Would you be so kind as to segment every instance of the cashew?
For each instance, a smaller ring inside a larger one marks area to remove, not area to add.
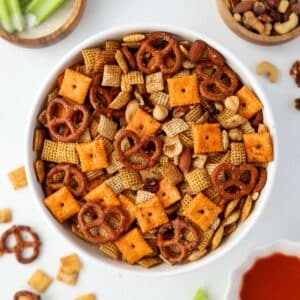
[[[229,146],[229,141],[228,132],[226,130],[222,130],[222,140],[223,150],[226,151],[228,150]]]
[[[231,96],[227,97],[224,101],[224,104],[226,108],[234,112],[235,114],[238,110],[239,106],[239,98],[236,96]]]
[[[238,13],[234,13],[233,18],[234,16],[235,21],[240,22],[242,21],[242,17],[241,14]]]
[[[279,11],[277,12],[284,13],[287,11],[287,10],[290,4],[291,3],[287,0],[281,0],[279,4],[277,10]]]
[[[274,83],[278,81],[279,73],[279,71],[277,67],[273,64],[269,62],[265,61],[259,63],[256,68],[256,73],[259,75],[266,75],[270,81],[270,82]]]
[[[256,31],[261,34],[263,34],[265,29],[265,28],[264,24],[260,21],[259,20],[252,11],[246,11],[243,16],[243,24],[247,27]]]
[[[231,141],[241,141],[242,139],[243,133],[241,129],[237,128],[232,128],[234,129],[230,129],[228,133],[229,137]]]
[[[240,126],[246,122],[247,122],[247,119],[246,119],[240,115],[237,114],[223,121],[222,124],[225,129],[230,129],[235,128]]]
[[[153,116],[156,120],[161,121],[165,120],[167,118],[168,114],[168,109],[163,106],[159,105],[155,105],[153,112]]]
[[[224,108],[223,104],[217,102],[215,103],[215,107],[219,112],[219,113],[223,111],[224,109]]]
[[[139,104],[137,100],[133,100],[129,102],[126,107],[125,112],[125,119],[127,123],[129,123],[132,117],[138,108],[139,106]]]
[[[299,18],[297,14],[296,13],[292,13],[289,18],[288,21],[280,23],[281,22],[277,22],[274,24],[274,28],[275,32],[282,35],[283,34],[285,34],[291,31],[296,28],[299,23]]]
[[[268,36],[271,35],[272,29],[273,29],[273,25],[271,23],[267,23],[266,25],[265,23],[265,28],[263,34],[264,35]]]

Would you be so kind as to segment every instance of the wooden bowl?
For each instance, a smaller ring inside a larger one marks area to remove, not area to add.
[[[19,46],[31,48],[48,46],[60,40],[72,32],[80,20],[84,11],[86,4],[87,0],[66,0],[62,6],[52,15],[44,22],[36,27],[27,29],[23,32],[14,34],[10,34],[1,29],[0,30],[0,36],[9,42],[10,42]]]
[[[219,12],[227,26],[240,37],[250,42],[266,46],[284,43],[297,37],[300,35],[300,26],[299,26],[290,32],[282,35],[268,36],[261,35],[253,32],[249,30],[236,21],[233,17],[231,12],[226,4],[225,0],[216,0]]]

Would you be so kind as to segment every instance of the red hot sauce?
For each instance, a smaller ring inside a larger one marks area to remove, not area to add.
[[[279,253],[272,254],[274,255],[263,258],[257,260],[250,270],[247,271],[244,276],[240,292],[240,300],[300,300],[300,259],[295,256],[289,256]]]

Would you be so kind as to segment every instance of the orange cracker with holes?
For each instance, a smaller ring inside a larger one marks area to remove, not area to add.
[[[128,226],[133,223],[136,218],[136,205],[129,199],[124,195],[120,194],[119,197],[120,202],[121,204],[121,208],[127,213],[128,219]]]
[[[66,69],[61,86],[59,91],[59,95],[69,99],[79,104],[83,104],[84,103],[92,81],[92,79],[82,74],[70,69]]]
[[[243,86],[236,94],[236,96],[238,96],[240,103],[238,113],[239,114],[244,117],[244,118],[249,119],[252,117],[258,112],[262,110],[264,106],[261,102],[255,95],[247,86]]]
[[[161,124],[157,121],[150,115],[144,111],[140,108],[138,108],[128,124],[126,130],[131,130],[135,132],[140,136],[149,135],[155,134],[158,130],[160,128]]]
[[[200,103],[200,98],[199,94],[197,78],[196,75],[189,75],[191,76],[186,76],[179,78],[171,78],[167,80],[168,84],[169,96],[169,100],[171,107],[172,107],[195,104]]]
[[[115,244],[122,254],[124,258],[128,263],[133,264],[140,260],[140,259],[153,253],[152,249],[145,240],[139,229],[135,228],[134,228],[123,236],[118,240],[115,243]]]
[[[223,151],[222,138],[220,124],[195,124],[192,128],[193,139],[194,147],[194,152],[197,154]]]
[[[83,172],[92,171],[108,167],[108,162],[103,140],[99,139],[98,139],[91,142],[78,144],[76,145],[76,149],[78,153],[82,170]]]
[[[159,226],[168,222],[168,218],[163,206],[160,201],[160,200],[157,196],[153,197],[153,198],[138,205],[137,206],[137,212],[136,210],[137,220],[139,225],[142,231],[142,232],[146,232]]]
[[[118,198],[107,184],[105,182],[98,186],[85,195],[84,198],[87,202],[98,202],[103,205],[106,206],[119,206],[120,202]]]
[[[30,287],[37,291],[41,293],[46,291],[52,281],[52,278],[46,274],[46,273],[39,269],[35,271],[28,280],[27,282]]]
[[[268,132],[264,132],[262,133],[258,133],[244,134],[243,137],[244,142],[247,156],[247,161],[250,163],[262,163],[269,162],[273,161],[273,149],[271,137],[269,133]]]
[[[157,195],[159,198],[164,208],[168,207],[175,203],[181,199],[181,195],[177,187],[171,182],[166,178],[165,178],[161,180],[159,184],[159,189],[157,193]]]
[[[78,213],[80,209],[80,205],[79,204],[68,189],[67,187],[63,187],[57,191],[49,196],[44,200],[44,202],[48,209],[50,210],[57,220],[57,221],[61,223],[65,221],[69,218]]]
[[[203,193],[199,193],[188,206],[184,211],[184,215],[200,227],[204,231],[208,229],[210,225],[214,224],[213,223],[221,212],[221,208],[216,205],[216,204],[206,197]]]

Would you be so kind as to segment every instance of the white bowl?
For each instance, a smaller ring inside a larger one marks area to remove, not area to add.
[[[243,276],[253,265],[256,261],[256,260],[260,258],[269,256],[274,253],[281,253],[287,255],[300,257],[300,243],[286,240],[278,240],[264,247],[256,249],[250,253],[246,259],[241,266],[234,270],[230,278],[228,288],[224,300],[240,300],[239,295],[242,282]]]
[[[218,43],[199,33],[178,27],[163,25],[128,25],[107,30],[99,33],[86,40],[76,47],[65,56],[50,73],[48,77],[42,85],[33,104],[32,109],[29,116],[25,144],[25,151],[26,153],[25,164],[28,181],[30,186],[40,213],[45,219],[51,228],[55,230],[57,234],[61,235],[80,253],[100,265],[104,265],[119,271],[124,271],[146,276],[166,276],[178,274],[194,270],[202,267],[214,261],[226,253],[241,241],[241,240],[254,225],[266,205],[273,184],[276,166],[277,150],[277,138],[273,116],[269,104],[265,95],[258,83],[255,77],[235,55]],[[198,261],[188,263],[188,264],[171,267],[165,264],[159,266],[152,269],[146,270],[138,266],[132,266],[122,262],[116,262],[103,255],[94,247],[80,240],[55,220],[43,203],[44,194],[40,185],[37,181],[33,165],[36,155],[32,150],[33,135],[37,117],[45,100],[47,94],[53,85],[56,77],[59,74],[68,66],[76,62],[80,55],[80,51],[85,48],[99,45],[107,39],[117,39],[130,32],[152,32],[155,31],[166,31],[188,40],[202,39],[222,53],[227,60],[227,63],[237,72],[244,83],[254,90],[265,106],[264,113],[264,121],[269,127],[273,137],[275,154],[275,161],[270,164],[268,168],[268,180],[259,200],[253,212],[247,221],[239,226],[238,230],[223,243],[219,248]]]

